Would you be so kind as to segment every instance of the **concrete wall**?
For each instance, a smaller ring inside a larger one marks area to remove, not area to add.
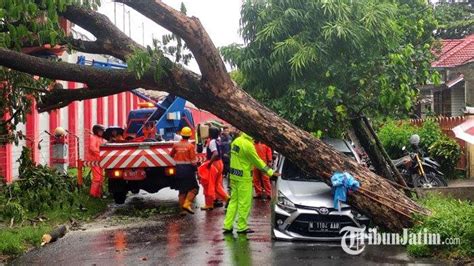
[[[426,196],[429,194],[438,194],[455,198],[455,199],[466,200],[473,202],[474,202],[474,186],[467,186],[463,187],[444,187],[436,188],[422,189],[418,190],[419,192],[422,196]]]

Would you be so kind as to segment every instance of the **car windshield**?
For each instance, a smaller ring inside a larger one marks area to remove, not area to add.
[[[353,152],[343,152],[343,154],[354,160],[356,160],[356,158]]]
[[[303,171],[298,167],[288,160],[285,160],[283,167],[282,174],[282,179],[287,180],[304,181],[308,181],[319,182],[323,180],[319,177],[312,175],[308,174],[308,173]]]

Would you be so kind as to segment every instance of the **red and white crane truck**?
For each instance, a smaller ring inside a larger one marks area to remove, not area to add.
[[[145,101],[141,109],[129,111],[126,129],[118,127],[109,127],[104,134],[106,140],[115,129],[126,141],[109,142],[100,146],[100,162],[88,162],[89,166],[98,165],[105,170],[105,176],[108,180],[109,191],[113,196],[116,203],[120,204],[124,203],[128,192],[137,193],[141,189],[154,194],[164,187],[179,188],[175,176],[176,172],[174,159],[169,155],[174,142],[174,137],[185,126],[190,127],[195,133],[195,124],[192,113],[186,106],[186,101],[180,97],[169,95],[159,102],[152,99],[138,90],[132,90],[133,93]],[[78,64],[107,68],[127,68],[125,64],[87,60],[81,55],[78,59]],[[143,128],[149,121],[153,124],[156,132],[162,140],[150,139],[144,139]],[[206,137],[206,126],[197,126],[203,129],[197,134],[193,134],[193,139],[201,140]],[[205,158],[205,154],[198,153],[198,160],[202,162]]]

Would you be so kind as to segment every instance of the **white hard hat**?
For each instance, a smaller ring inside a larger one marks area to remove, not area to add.
[[[57,127],[54,131],[54,135],[57,136],[64,136],[66,133],[64,129],[65,128],[59,127]]]

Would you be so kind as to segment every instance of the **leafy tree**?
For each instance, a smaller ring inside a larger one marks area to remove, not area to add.
[[[432,10],[426,1],[385,1],[371,0],[351,1],[347,0],[337,1],[297,0],[281,1],[277,0],[257,1],[248,0],[244,2],[241,13],[241,33],[246,43],[245,46],[234,44],[221,49],[224,58],[238,68],[240,84],[254,96],[267,104],[283,116],[306,130],[331,135],[338,135],[346,128],[348,119],[366,113],[371,115],[380,114],[391,116],[405,116],[417,94],[416,86],[439,78],[430,71],[431,50],[433,41],[432,32],[436,25]]]
[[[474,32],[474,11],[473,4],[468,2],[449,3],[445,2],[446,3],[441,3],[435,6],[435,16],[439,24],[437,30],[436,28],[435,36],[444,39],[457,39],[462,38],[471,34]]]

